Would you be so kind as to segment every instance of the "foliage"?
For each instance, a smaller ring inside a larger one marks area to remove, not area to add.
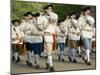
[[[44,6],[48,4],[48,3],[39,2],[35,2],[23,1],[12,0],[11,5],[12,3],[11,8],[11,15],[12,19],[18,19],[22,17],[25,12],[30,11],[33,13],[38,12],[40,12],[43,8]],[[60,20],[63,20],[67,17],[65,16],[72,12],[76,12],[79,13],[83,7],[82,5],[77,5],[63,4],[59,4],[53,3],[53,11],[58,14]]]

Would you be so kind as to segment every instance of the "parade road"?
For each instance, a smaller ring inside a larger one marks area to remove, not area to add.
[[[68,54],[65,50],[65,59],[64,57],[65,61],[63,62],[58,60],[57,50],[53,55],[53,62],[55,70],[55,71],[59,72],[57,71],[68,71],[83,70],[91,70],[96,69],[96,54],[94,53],[92,53],[91,58],[91,65],[86,65],[82,59],[82,58],[77,55],[76,59],[77,57],[77,63],[72,63],[68,61]],[[40,65],[40,69],[35,69],[34,60],[34,55],[32,56],[33,66],[31,67],[27,66],[26,61],[26,55],[22,56],[21,57],[21,61],[18,63],[16,63],[12,62],[11,65],[11,72],[12,74],[16,74],[23,73],[21,74],[26,73],[40,73],[49,72],[49,71],[45,69],[45,58],[43,57],[40,58],[40,63],[39,61]]]

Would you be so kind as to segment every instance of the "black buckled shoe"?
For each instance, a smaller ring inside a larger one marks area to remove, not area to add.
[[[72,63],[72,61],[71,57],[68,57],[70,63],[71,61]]]
[[[55,70],[53,66],[52,65],[49,69],[49,72],[55,72]]]
[[[32,66],[32,63],[31,63],[26,60],[26,62],[28,66]]]
[[[18,57],[18,61],[20,62],[20,57]]]
[[[87,62],[87,65],[91,65],[91,62]]]
[[[60,61],[64,62],[66,60],[63,59]]]
[[[12,61],[15,61],[14,55],[12,58]]]
[[[92,50],[92,53],[96,53],[97,52]]]
[[[73,59],[73,63],[77,63],[77,60],[75,59]]]
[[[45,56],[43,57],[46,59],[49,57]]]
[[[80,54],[79,57],[82,57]]]
[[[20,61],[20,57],[17,57],[17,60],[15,60],[15,63],[19,63]]]
[[[38,65],[36,65],[36,69],[40,69],[40,66]]]
[[[48,63],[46,63],[46,69],[49,69],[50,67]]]
[[[41,58],[44,56],[40,55]]]
[[[87,61],[83,56],[82,60],[83,59],[86,64],[87,62]]]
[[[77,52],[78,56],[81,57],[81,53],[80,55],[78,51]]]

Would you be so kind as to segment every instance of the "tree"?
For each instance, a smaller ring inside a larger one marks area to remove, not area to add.
[[[30,11],[31,11],[32,13],[39,12],[43,9],[44,6],[48,4],[49,3],[40,2],[36,2],[26,1],[22,1],[12,0],[11,5],[11,15],[12,19],[20,19],[23,15],[25,12]],[[73,12],[77,12],[79,14],[82,9],[85,5],[79,5],[65,4],[60,4],[52,3],[53,5],[53,11],[58,14],[59,20],[64,20],[69,13]],[[95,15],[95,12],[94,13]]]

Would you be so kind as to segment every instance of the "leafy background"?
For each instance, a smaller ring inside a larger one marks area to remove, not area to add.
[[[30,11],[33,13],[42,11],[43,7],[48,4],[50,3],[37,2],[25,1],[11,0],[11,19],[20,19],[23,15],[25,12]],[[69,13],[73,12],[77,12],[78,15],[82,9],[88,5],[78,5],[64,4],[58,4],[52,3],[53,5],[53,11],[58,14],[59,20],[64,20]],[[92,8],[92,14],[95,18],[96,20],[96,6],[91,6]]]

